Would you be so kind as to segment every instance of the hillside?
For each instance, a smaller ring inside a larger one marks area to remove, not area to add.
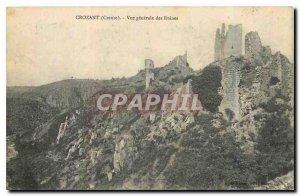
[[[278,177],[285,175],[293,170],[293,123],[290,123],[292,106],[288,101],[292,95],[284,96],[287,87],[271,76],[265,77],[264,71],[278,64],[278,54],[263,54],[253,57],[231,57],[213,62],[200,71],[195,71],[190,68],[182,55],[176,57],[165,66],[154,68],[155,81],[147,91],[171,93],[184,86],[188,79],[192,79],[192,91],[200,95],[200,100],[204,107],[204,112],[163,112],[159,110],[146,113],[133,111],[97,112],[91,100],[96,95],[103,92],[122,92],[126,93],[145,92],[145,71],[141,70],[134,76],[127,78],[118,78],[110,80],[66,80],[28,89],[8,89],[7,104],[8,137],[11,156],[7,163],[8,189],[33,189],[84,190],[139,189],[143,190],[168,189],[214,190],[225,189],[255,189],[259,185],[263,186],[267,184],[266,179],[277,181]],[[253,89],[259,77],[261,86],[253,96]],[[286,67],[291,65],[281,53],[280,60]],[[276,128],[271,127],[272,119],[277,119]],[[241,80],[229,80],[229,76],[236,76]],[[236,110],[236,102],[241,110],[238,117]],[[237,102],[232,98],[237,93]],[[273,167],[267,167],[271,160]],[[17,94],[18,98],[9,97]],[[280,143],[273,144],[280,139]]]

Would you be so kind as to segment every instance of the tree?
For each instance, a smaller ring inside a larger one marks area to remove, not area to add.
[[[221,87],[221,83],[222,77],[221,68],[218,66],[215,66],[211,65],[204,68],[201,75],[192,77],[192,89],[194,93],[199,95],[201,103],[202,103],[205,109],[212,112],[217,112],[222,99],[222,97],[218,92],[219,87]]]
[[[257,144],[255,145],[256,153],[256,160],[259,167],[258,171],[259,179],[260,183],[266,183],[268,178],[270,180],[278,176],[282,175],[286,173],[293,168],[294,150],[294,132],[291,126],[288,114],[290,108],[287,103],[288,103],[288,99],[281,97],[278,96],[274,97],[266,103],[260,106],[265,110],[265,113],[256,114],[255,118],[261,125],[258,131]]]

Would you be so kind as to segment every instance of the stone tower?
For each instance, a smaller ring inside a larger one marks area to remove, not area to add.
[[[222,87],[219,90],[219,94],[223,96],[221,103],[219,107],[220,112],[224,113],[225,114],[226,113],[226,109],[230,109],[234,114],[234,119],[239,119],[241,111],[240,110],[239,90],[239,86],[241,78],[241,70],[240,63],[238,63],[233,60],[229,60],[228,62],[220,64],[221,69],[222,73],[222,78],[221,83]]]
[[[226,29],[225,24],[222,24],[221,32],[219,28],[218,28],[216,32],[215,43],[215,60],[221,60],[228,57],[233,56],[237,56],[242,55],[242,26],[241,24],[235,25],[229,25],[226,33]]]
[[[153,70],[154,68],[154,64],[153,60],[149,59],[145,59],[145,73],[146,79],[145,77],[146,86],[146,90],[149,87],[154,79],[154,74]]]
[[[259,56],[262,49],[262,45],[261,40],[257,32],[252,32],[254,31],[247,33],[245,36],[245,56],[249,58],[253,58]]]
[[[240,65],[237,63],[231,63],[229,64],[227,63],[222,66],[222,92],[223,98],[219,109],[224,113],[227,108],[234,112],[235,116],[235,119],[239,119],[240,115],[239,96],[239,87],[238,87],[240,80],[241,75],[240,70]],[[229,25],[227,31],[224,23],[220,31],[219,27],[216,32],[215,47],[215,60],[221,60],[228,57],[233,56],[238,56],[242,55],[243,38],[242,35],[242,25]]]
[[[262,59],[262,56],[267,55],[270,59],[266,64],[264,68],[268,67],[269,71],[268,72],[268,76],[271,77],[275,77],[279,79],[280,80],[281,92],[283,95],[287,96],[289,95],[291,90],[294,88],[293,83],[293,64],[289,62],[290,61],[279,52],[276,52],[273,56],[271,49],[268,47],[263,46],[260,38],[258,33],[253,31],[248,33],[245,36],[245,56],[249,59]]]

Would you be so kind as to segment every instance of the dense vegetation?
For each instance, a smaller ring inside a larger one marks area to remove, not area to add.
[[[45,122],[58,113],[58,110],[52,107],[51,107],[47,104],[34,100],[19,98],[7,98],[7,135],[10,135],[16,133],[23,133],[28,131],[32,131],[34,129],[38,126]]]
[[[226,127],[226,123],[224,119],[216,119],[211,113],[206,115],[202,115],[198,118],[196,123],[199,126],[194,126],[185,136],[182,141],[182,149],[177,154],[175,163],[171,170],[167,174],[168,180],[171,186],[185,187],[189,189],[209,189],[240,188],[249,188],[251,184],[255,181],[255,176],[251,170],[251,159],[243,154],[239,143],[236,141],[234,132],[223,131]],[[217,128],[212,125],[212,120],[220,120],[222,124]]]
[[[194,93],[199,95],[200,96],[200,100],[206,110],[213,112],[217,112],[222,99],[222,95],[219,95],[218,90],[221,86],[222,75],[221,70],[219,66],[212,66],[212,65],[204,68],[201,74],[201,75],[193,77],[192,80],[192,89]]]
[[[274,177],[282,175],[293,169],[294,164],[292,160],[294,156],[294,131],[290,123],[289,115],[288,115],[292,108],[287,105],[288,99],[279,95],[277,95],[261,106],[265,111],[266,113],[256,114],[256,120],[262,124],[258,131],[257,143],[255,147],[256,149],[256,157],[258,169],[257,173],[260,182],[265,183],[269,179],[273,179]]]

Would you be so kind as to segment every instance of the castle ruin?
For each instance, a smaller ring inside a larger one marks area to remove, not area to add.
[[[272,55],[272,52],[269,46],[262,46],[262,43],[260,38],[257,32],[251,32],[247,33],[245,37],[245,57],[249,59],[260,59],[262,62],[264,57],[265,59],[266,57],[271,58],[264,65],[260,70],[263,69],[267,69],[268,71],[268,75],[263,78],[259,79],[264,80],[268,78],[275,77],[279,79],[281,92],[283,95],[287,96],[290,94],[289,90],[294,88],[293,87],[293,66],[284,55],[282,55],[279,51]]]
[[[146,80],[145,78],[146,84],[146,90],[151,84],[153,80],[154,82],[154,74],[153,70],[154,68],[154,64],[153,60],[149,59],[145,59],[145,72]]]
[[[259,36],[257,32],[250,32],[245,35],[245,56],[248,58],[254,58],[259,55],[262,49],[262,44]]]
[[[228,29],[226,33],[226,28],[224,22],[222,25],[221,31],[220,28],[217,28],[215,40],[215,61],[219,60],[232,56],[238,56],[242,55],[242,26],[241,24],[235,25],[228,25]]]
[[[219,27],[216,32],[215,49],[215,60],[220,64],[222,71],[222,88],[221,93],[223,96],[222,102],[219,109],[223,112],[227,109],[229,109],[235,113],[235,119],[239,119],[251,110],[254,103],[258,103],[265,100],[266,96],[263,92],[269,92],[273,87],[279,88],[283,95],[293,97],[294,81],[293,83],[294,73],[293,64],[283,55],[279,52],[273,54],[269,46],[263,46],[260,38],[257,32],[250,32],[245,35],[245,53],[244,57],[238,58],[230,58],[223,61],[219,61],[231,56],[236,57],[242,56],[242,25],[235,25],[237,26],[229,25],[228,30],[225,34],[225,26],[223,23],[221,31],[220,31]],[[280,82],[275,86],[271,86],[270,82],[271,78],[277,78]]]

